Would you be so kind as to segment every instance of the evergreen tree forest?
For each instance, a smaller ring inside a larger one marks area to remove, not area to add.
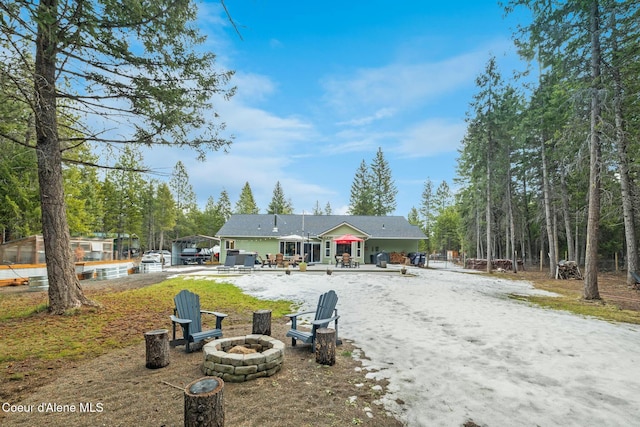
[[[150,26],[137,26],[138,19],[110,11],[106,2],[103,10],[64,8],[53,2],[42,2],[39,8],[28,2],[13,0],[2,7],[0,91],[0,243],[43,232],[43,221],[66,220],[48,228],[83,236],[136,234],[145,249],[167,248],[173,238],[195,234],[215,235],[231,214],[295,213],[294,204],[278,180],[269,206],[258,207],[249,181],[236,196],[223,189],[200,207],[186,167],[179,161],[168,177],[153,174],[153,165],[145,165],[138,146],[169,145],[193,149],[200,157],[232,144],[218,135],[224,123],[204,123],[200,118],[213,92],[230,98],[236,90],[226,85],[233,73],[215,71],[213,54],[192,55],[177,41],[195,14],[190,1],[179,11],[170,2],[160,1],[149,13]],[[526,10],[532,19],[512,34],[519,53],[528,66],[514,77],[511,70],[501,70],[495,57],[488,56],[485,68],[476,78],[474,96],[468,101],[465,136],[461,142],[454,181],[434,183],[427,177],[407,218],[427,234],[422,249],[432,254],[455,250],[470,258],[522,260],[525,265],[543,265],[551,276],[560,260],[576,260],[585,272],[584,298],[598,300],[597,279],[598,269],[621,267],[629,272],[639,270],[637,253],[640,200],[637,187],[640,170],[640,27],[640,3],[634,0],[545,1],[513,0],[504,4],[506,14]],[[397,187],[381,147],[368,164],[364,159],[353,174],[348,213],[354,215],[390,215],[396,211]],[[88,111],[102,117],[125,116],[150,125],[133,129],[131,140],[111,141],[102,130],[90,130],[79,116]],[[118,31],[136,34],[150,50],[158,33],[155,27],[162,28],[163,70],[152,52],[137,57],[120,39]],[[203,87],[193,91],[180,87],[177,80],[163,78],[183,71]],[[43,183],[49,188],[63,186],[55,203],[43,204]],[[71,90],[62,79],[79,80],[88,87],[103,87],[93,93]],[[316,215],[332,214],[331,203],[317,201],[311,212]],[[65,68],[74,61],[84,62],[89,72],[82,76],[74,75],[76,68]],[[121,76],[120,62],[130,61],[136,76]],[[190,133],[184,129],[203,129],[199,139],[177,138]],[[106,101],[111,97],[128,101],[128,111]],[[99,164],[106,147],[111,147],[112,164]],[[92,62],[94,48],[111,63]],[[42,212],[63,205],[63,212]],[[61,22],[75,31],[58,28]],[[186,34],[198,42],[197,33]]]
[[[637,271],[638,175],[640,162],[638,89],[640,81],[639,41],[640,6],[634,1],[541,2],[517,0],[508,3],[505,10],[510,13],[525,7],[534,17],[529,25],[521,27],[514,37],[522,57],[531,67],[521,79],[506,79],[493,58],[488,59],[485,70],[477,77],[475,95],[469,104],[466,131],[459,157],[457,183],[460,187],[456,203],[461,222],[461,242],[467,255],[482,258],[525,259],[528,263],[542,261],[552,276],[559,260],[574,260],[584,266],[585,278],[584,298],[597,300],[597,268],[612,269],[614,260],[628,271]]]

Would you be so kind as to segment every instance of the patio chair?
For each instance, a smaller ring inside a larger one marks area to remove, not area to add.
[[[338,323],[339,315],[336,307],[338,299],[337,294],[332,289],[319,297],[318,305],[315,311],[310,311],[285,315],[291,319],[291,329],[287,332],[286,336],[292,338],[292,346],[296,346],[298,340],[304,343],[308,343],[312,344],[311,349],[315,353],[315,341],[317,329],[325,328],[332,322],[334,322],[336,334],[336,344],[342,344],[338,337]],[[298,329],[297,318],[306,314],[316,313],[314,319],[311,323],[312,327],[310,332],[302,331]]]
[[[217,268],[218,272],[230,272],[231,269],[235,269],[236,260],[236,256],[235,255],[231,255],[226,257],[225,262],[223,266],[218,266]]]
[[[204,341],[205,339],[222,337],[221,322],[228,315],[223,313],[201,310],[200,305],[199,296],[187,290],[181,290],[174,298],[175,307],[174,314],[170,316],[172,323],[172,328],[173,332],[170,346],[185,345],[185,349],[187,353],[191,352],[190,344]],[[201,315],[204,314],[211,314],[216,316],[216,327],[213,329],[202,331]],[[182,338],[176,339],[176,327],[179,323],[182,329]]]
[[[254,254],[246,254],[244,258],[244,261],[243,266],[238,267],[239,272],[251,272],[255,267],[256,255]]]
[[[273,266],[277,266],[276,254],[270,254],[268,255],[269,267]]]
[[[291,262],[293,267],[296,267],[299,263],[303,262],[303,259],[301,255],[297,254],[296,254],[292,257]]]
[[[276,267],[285,267],[284,262],[284,255],[281,253],[279,253],[275,255],[275,263]]]
[[[262,269],[265,265],[269,265],[270,268],[270,266],[268,256],[268,254],[266,254],[266,258],[262,258],[262,256],[258,255],[257,256],[258,263],[262,266],[261,267]]]
[[[346,267],[349,268],[351,267],[351,255],[348,253],[343,253],[341,263],[341,267],[344,268]]]

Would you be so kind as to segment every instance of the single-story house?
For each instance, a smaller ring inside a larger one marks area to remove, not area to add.
[[[249,252],[256,252],[263,258],[268,254],[281,253],[286,256],[305,255],[308,263],[331,264],[335,262],[335,256],[349,253],[353,259],[361,263],[376,263],[376,257],[381,252],[417,252],[419,241],[427,238],[418,226],[410,224],[404,217],[398,216],[309,215],[252,214],[238,214],[230,217],[216,235],[221,239],[220,262],[224,262],[228,250],[243,250]],[[338,239],[348,234],[353,236],[346,239]]]

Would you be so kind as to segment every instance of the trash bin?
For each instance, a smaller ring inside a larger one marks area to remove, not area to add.
[[[376,256],[376,265],[377,267],[386,268],[387,264],[388,263],[390,259],[389,254],[383,251],[384,252],[379,252]]]
[[[409,259],[410,264],[415,265],[416,265],[416,258],[419,254],[417,253],[411,252],[407,254],[407,256]]]

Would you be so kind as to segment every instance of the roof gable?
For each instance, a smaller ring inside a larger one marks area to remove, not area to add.
[[[348,233],[368,237],[369,235],[365,232],[352,225],[347,222],[343,222],[331,228],[318,234],[318,236],[322,236],[331,234],[338,234],[340,235]]]

